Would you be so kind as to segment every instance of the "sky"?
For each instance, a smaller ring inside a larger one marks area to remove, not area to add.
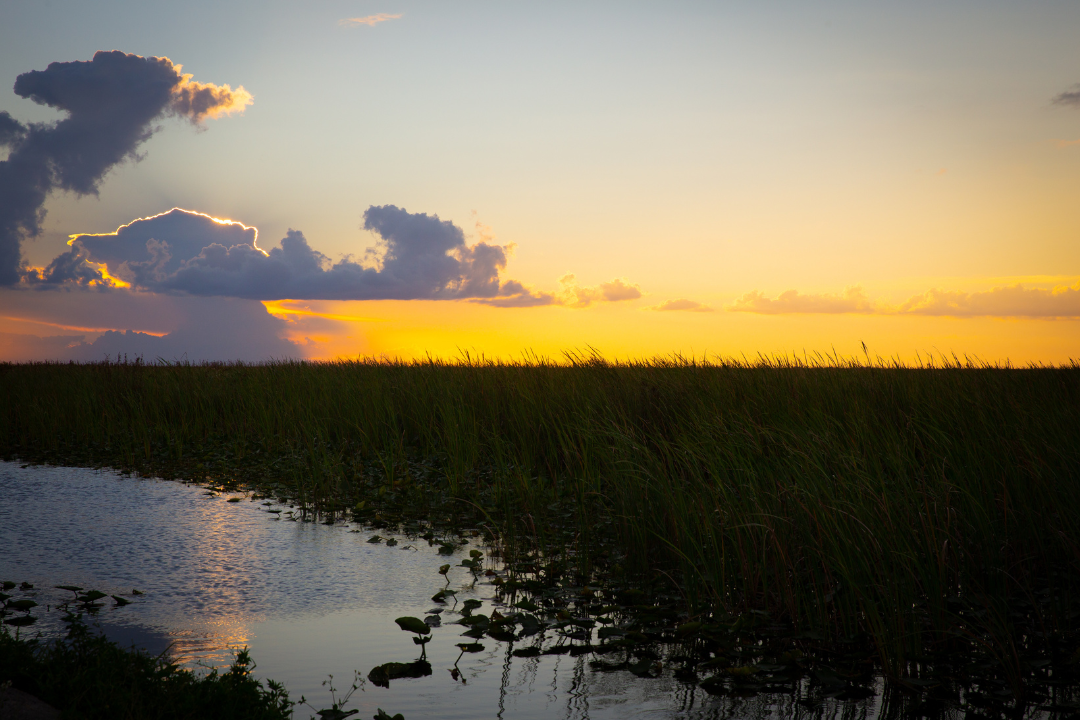
[[[834,2],[521,3],[390,0],[99,2],[0,2],[0,361],[97,360],[124,355],[175,360],[463,356],[515,359],[593,348],[609,358],[864,354],[915,362],[932,355],[977,357],[990,362],[1065,363],[1080,356],[1080,5],[1075,2]]]

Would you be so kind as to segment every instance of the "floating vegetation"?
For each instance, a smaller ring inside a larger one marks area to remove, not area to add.
[[[65,611],[70,618],[78,617],[73,612],[95,613],[104,605],[98,601],[110,596],[116,607],[123,607],[133,602],[127,598],[117,595],[111,595],[95,590],[84,591],[82,587],[71,585],[57,585],[55,589],[71,592],[74,596],[66,602],[58,603],[56,609]],[[3,618],[3,624],[15,627],[25,627],[35,623],[38,618],[30,614],[33,609],[39,607],[39,603],[31,597],[15,598],[5,593],[0,593],[0,618]],[[27,582],[20,583],[6,582],[2,584],[9,590],[17,588],[21,592],[36,595],[34,585]],[[132,595],[142,595],[136,589]],[[8,617],[16,613],[24,614]]]
[[[419,659],[410,663],[390,662],[374,667],[368,675],[368,680],[378,687],[389,687],[390,680],[410,678],[420,678],[432,675],[431,665],[425,660]]]

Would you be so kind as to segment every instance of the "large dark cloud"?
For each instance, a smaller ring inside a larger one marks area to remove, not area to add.
[[[104,265],[109,275],[143,290],[266,300],[293,299],[363,300],[382,299],[499,299],[511,304],[552,304],[553,296],[530,293],[521,283],[499,278],[506,265],[508,248],[482,241],[469,246],[461,229],[449,221],[389,205],[371,207],[365,212],[363,227],[377,235],[379,242],[365,253],[366,263],[349,256],[335,262],[311,247],[301,232],[292,230],[269,253],[258,247],[256,230],[234,222],[224,222],[196,212],[178,209],[129,223],[111,234],[73,236],[71,250],[55,259],[44,271],[26,275],[29,283],[57,285],[105,278],[93,264]]]
[[[0,113],[0,145],[9,149],[8,158],[0,164],[0,285],[14,285],[21,277],[21,240],[39,235],[45,212],[43,206],[48,194],[56,188],[80,194],[94,194],[103,177],[113,167],[132,155],[154,132],[153,122],[171,114],[198,123],[204,118],[243,109],[252,99],[243,88],[196,83],[168,58],[146,57],[114,51],[96,53],[91,61],[52,63],[43,71],[32,71],[18,76],[13,89],[17,95],[68,113],[66,118],[54,123],[21,124],[6,113]]]

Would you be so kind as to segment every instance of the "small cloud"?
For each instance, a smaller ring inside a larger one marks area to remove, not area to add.
[[[630,283],[621,277],[595,286],[583,286],[578,284],[574,274],[565,274],[559,281],[563,288],[559,296],[560,304],[571,307],[582,308],[587,307],[594,302],[614,302],[638,299],[642,294],[640,286]]]
[[[937,176],[941,176],[946,175],[948,171],[947,168],[940,168],[940,169],[936,171],[935,175]]]
[[[666,301],[657,306],[648,307],[647,310],[660,311],[679,311],[702,312],[713,312],[714,308],[692,300],[686,299],[675,299]]]
[[[339,20],[337,25],[347,27],[354,27],[362,25],[372,27],[379,23],[395,19],[401,18],[403,14],[378,13],[380,14],[371,15],[363,17],[345,18]]]
[[[1076,146],[1080,146],[1080,138],[1075,140],[1055,140],[1055,144],[1057,148],[1062,149],[1069,147]]]
[[[253,96],[241,86],[234,90],[227,84],[218,85],[193,81],[191,74],[184,74],[180,82],[173,90],[172,111],[176,114],[190,119],[192,123],[198,124],[207,117],[214,119],[237,112],[242,113],[246,107],[253,103]],[[176,65],[176,70],[180,70],[181,65]]]
[[[733,305],[727,307],[728,311],[747,312],[762,314],[841,313],[873,313],[878,309],[869,299],[860,286],[846,288],[842,295],[828,294],[801,294],[794,289],[782,293],[775,299],[769,298],[759,291],[750,292],[737,299]]]
[[[1052,103],[1056,105],[1069,106],[1080,108],[1080,84],[1076,85],[1074,90],[1063,92],[1053,98]]]

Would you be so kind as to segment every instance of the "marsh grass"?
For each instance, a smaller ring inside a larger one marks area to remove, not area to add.
[[[680,593],[688,618],[757,612],[836,641],[865,637],[888,675],[903,676],[912,663],[949,647],[983,647],[1020,681],[1020,626],[1030,648],[1032,629],[1049,634],[1071,625],[1080,601],[1080,366],[1011,368],[945,359],[919,367],[833,358],[703,362],[679,358],[610,364],[595,354],[569,354],[564,362],[424,361],[185,365],[128,363],[0,365],[0,446],[5,456],[34,461],[118,467],[146,474],[256,483],[322,514],[348,513],[369,521],[461,521],[487,525],[508,559],[533,558],[548,581],[565,575],[585,582],[599,573],[626,582],[659,583]]]

